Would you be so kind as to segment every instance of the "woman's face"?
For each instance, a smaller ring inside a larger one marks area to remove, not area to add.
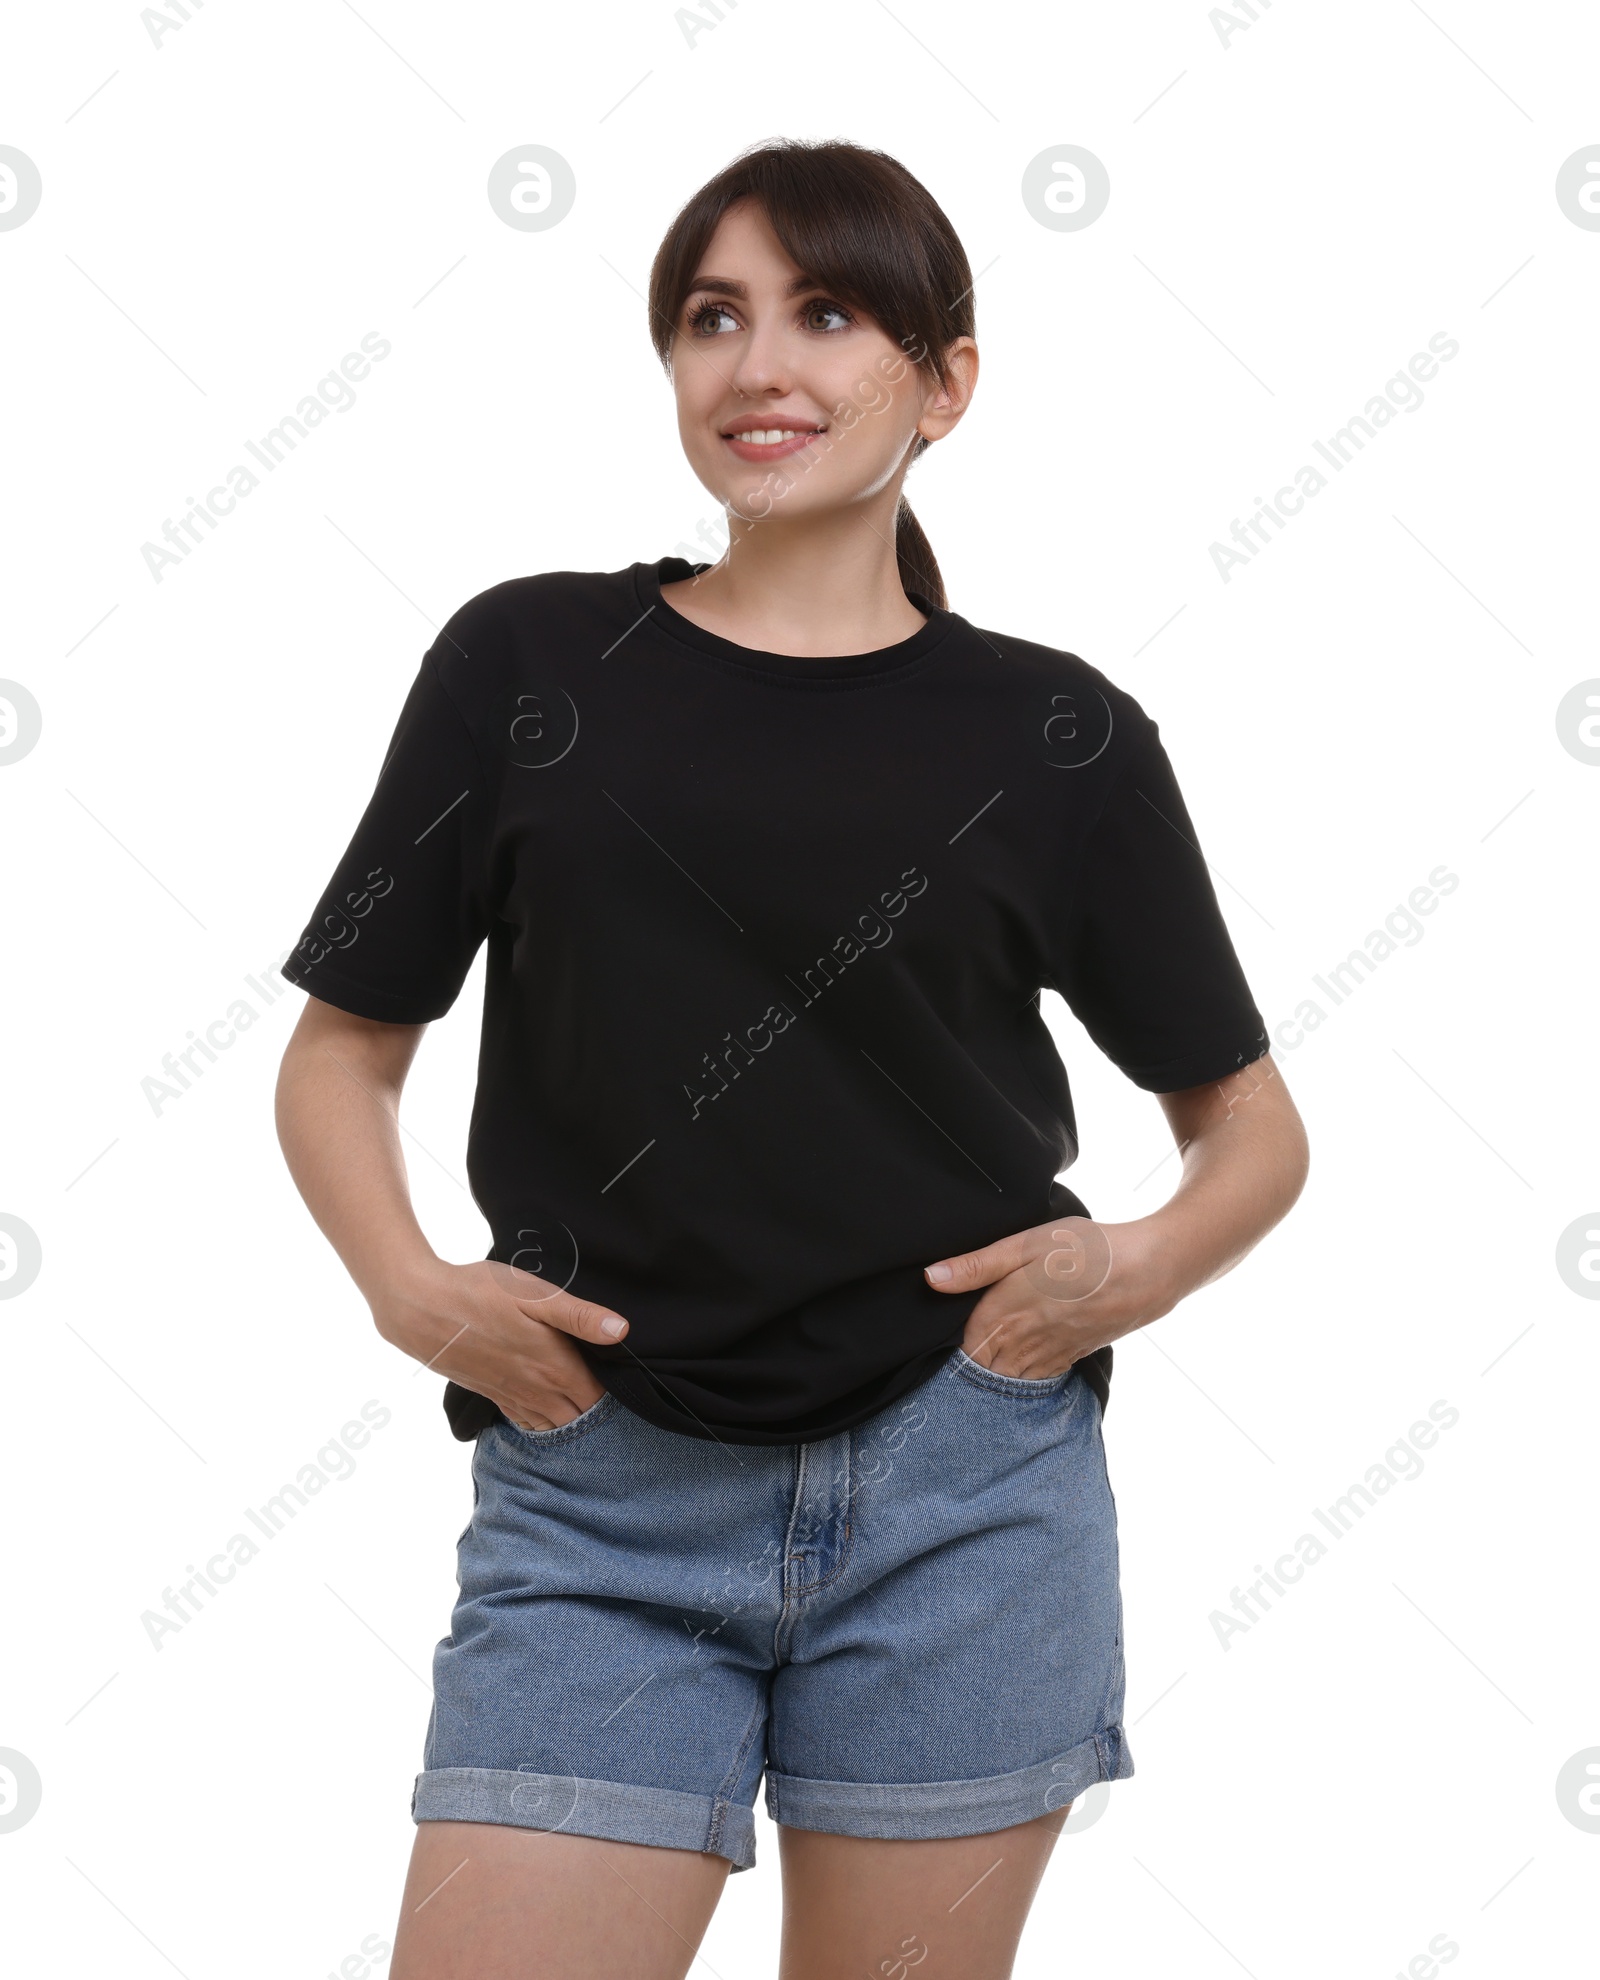
[[[722,216],[676,322],[671,357],[680,435],[688,459],[703,486],[740,517],[755,520],[771,514],[796,519],[866,501],[898,479],[918,431],[935,440],[953,427],[963,408],[875,322],[832,298],[788,258],[756,202],[746,199]],[[975,370],[976,348],[965,338],[957,370]]]

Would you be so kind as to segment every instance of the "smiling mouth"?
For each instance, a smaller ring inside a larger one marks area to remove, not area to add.
[[[761,462],[775,460],[796,452],[822,437],[821,430],[791,428],[778,425],[722,435],[724,442],[739,459],[752,462]]]

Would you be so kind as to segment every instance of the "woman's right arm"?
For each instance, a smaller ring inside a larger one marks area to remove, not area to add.
[[[458,1266],[438,1259],[415,1217],[397,1123],[401,1089],[426,1027],[365,1019],[309,996],[282,1060],[276,1092],[277,1132],[291,1175],[308,1208],[368,1303],[380,1336],[441,1374],[494,1401],[514,1422],[538,1429],[565,1422],[596,1402],[604,1391],[569,1335],[611,1345],[620,1336],[605,1325],[620,1318],[514,1267],[486,1260]]]

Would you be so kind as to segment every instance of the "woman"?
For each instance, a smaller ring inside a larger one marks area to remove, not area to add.
[[[1090,1784],[1129,1776],[1116,1520],[1100,1436],[1116,1341],[1233,1266],[1292,1205],[1306,1152],[1154,723],[1131,697],[1073,654],[980,631],[948,608],[936,563],[900,494],[909,463],[962,419],[978,374],[969,265],[943,213],[896,161],[853,145],[776,143],[738,159],[684,207],[657,253],[649,305],[689,461],[730,521],[725,558],[510,579],[462,606],[421,663],[368,809],[285,974],[311,993],[282,1070],[279,1131],[296,1183],[393,1344],[442,1375],[453,1434],[473,1443],[474,1515],[459,1544],[460,1599],[439,1649],[393,1980],[499,1975],[672,1977],[686,1973],[728,1872],[751,1863],[760,1777],[782,1841],[785,1980],[845,1973],[1004,1976],[1064,1814]],[[439,1261],[412,1216],[395,1116],[424,1026],[449,1010],[481,942],[490,947],[468,1176],[495,1238],[483,1262]],[[1102,1049],[1161,1104],[1184,1159],[1172,1200],[1137,1222],[1102,1227],[1055,1177],[1077,1154],[1071,1096],[1037,999],[1058,988]]]

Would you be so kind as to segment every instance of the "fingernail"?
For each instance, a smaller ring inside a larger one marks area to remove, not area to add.
[[[603,1320],[601,1324],[601,1332],[609,1337],[614,1338],[620,1337],[626,1331],[628,1322],[618,1317],[612,1316]]]
[[[952,1268],[947,1264],[942,1262],[933,1264],[925,1268],[925,1276],[931,1283],[943,1283],[949,1281],[953,1276]]]

